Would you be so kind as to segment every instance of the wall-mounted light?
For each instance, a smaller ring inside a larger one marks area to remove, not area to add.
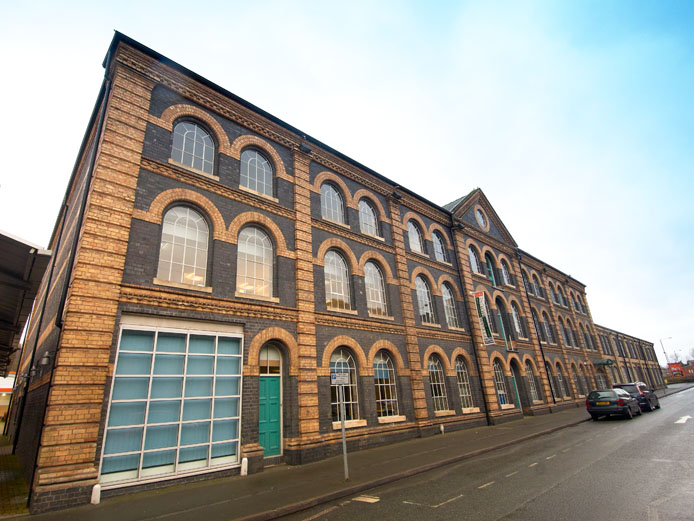
[[[51,360],[51,354],[47,352],[39,359],[38,364],[40,366],[46,366],[50,364]]]

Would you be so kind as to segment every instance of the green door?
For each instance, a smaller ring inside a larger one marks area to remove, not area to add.
[[[281,454],[281,434],[280,377],[268,376],[260,376],[260,383],[259,408],[259,443],[264,449],[264,457],[275,456]]]

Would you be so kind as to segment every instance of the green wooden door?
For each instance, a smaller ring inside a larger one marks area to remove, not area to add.
[[[275,456],[281,454],[281,413],[280,396],[281,392],[280,377],[266,376],[260,376],[260,382],[259,405],[259,443],[264,449],[264,457]]]

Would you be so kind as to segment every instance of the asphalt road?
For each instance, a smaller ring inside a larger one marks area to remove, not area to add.
[[[425,520],[485,520],[638,521],[694,520],[694,419],[680,420],[684,416],[694,416],[694,388],[660,400],[663,408],[629,420],[618,418],[589,422],[505,449],[374,489],[359,496],[323,505],[282,519],[286,521]]]

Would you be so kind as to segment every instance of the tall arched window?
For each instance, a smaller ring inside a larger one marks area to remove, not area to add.
[[[266,343],[261,349],[259,355],[259,373],[262,375],[281,375],[281,354],[277,347]]]
[[[574,365],[572,369],[574,381],[574,385],[576,389],[577,394],[581,395],[585,395],[586,394],[583,388],[583,386],[581,381],[579,377],[579,374]]]
[[[562,392],[564,397],[570,397],[570,393],[568,383],[564,377],[564,375],[561,367],[558,363],[556,367],[557,375],[557,380],[559,384],[560,389]]]
[[[498,359],[493,362],[493,371],[494,375],[493,378],[495,387],[497,394],[498,400],[500,405],[504,405],[510,403],[508,397],[503,369]]]
[[[325,254],[324,271],[326,298],[326,304],[328,309],[347,310],[351,310],[350,283],[350,277],[346,262],[340,254],[332,250]]]
[[[484,274],[480,260],[479,254],[474,246],[469,246],[468,249],[470,265],[471,269],[473,273]]]
[[[554,331],[554,329],[551,324],[549,317],[546,312],[543,311],[542,314],[544,327],[546,332],[548,341],[553,344],[556,344],[557,340]]]
[[[585,369],[583,365],[581,365],[579,371],[580,369],[580,376],[582,381],[584,393],[584,395],[587,395],[590,389],[590,382],[587,376]]]
[[[564,344],[568,346],[572,346],[569,339],[568,332],[562,317],[560,315],[559,320],[559,326],[561,330],[563,338]]]
[[[532,364],[529,360],[526,360],[525,366],[525,370],[527,378],[530,393],[532,401],[539,401],[540,399],[536,383],[534,371]]]
[[[324,183],[321,187],[321,213],[322,217],[339,223],[345,223],[344,204],[342,197],[335,187],[329,183]]]
[[[543,289],[541,286],[540,282],[536,274],[532,273],[532,284],[534,288],[535,295],[541,298],[544,298]]]
[[[359,419],[359,414],[356,365],[351,353],[346,348],[340,347],[335,350],[331,356],[330,361],[330,369],[331,373],[347,373],[349,376],[349,384],[344,386],[345,421]],[[341,421],[340,413],[339,390],[339,385],[331,385],[331,398],[332,422]]]
[[[253,149],[245,149],[241,155],[241,186],[248,188],[252,190],[268,196],[273,196],[273,172],[272,165],[264,155]]]
[[[407,224],[408,230],[408,235],[410,250],[414,252],[420,253],[424,254],[424,245],[423,240],[422,233],[417,224],[413,220],[409,220]]]
[[[178,163],[201,171],[209,174],[213,174],[215,147],[209,133],[196,123],[188,121],[181,121],[176,124],[174,128],[172,150],[171,156],[172,160]]]
[[[368,313],[372,315],[381,316],[387,316],[388,314],[384,278],[380,268],[374,262],[368,261],[364,267],[367,305]]]
[[[456,376],[460,400],[462,408],[466,409],[474,407],[474,403],[472,397],[469,372],[466,362],[462,356],[457,356],[455,364]]]
[[[554,376],[553,372],[552,367],[549,362],[545,362],[545,368],[549,383],[551,391],[553,395],[553,396],[558,397],[557,390],[555,390],[555,386],[553,380]]]
[[[570,320],[568,318],[566,321],[566,330],[570,341],[570,345],[574,346],[575,347],[579,347],[574,333],[573,326]]]
[[[539,318],[535,309],[531,308],[531,313],[533,321],[534,326],[539,337],[540,342],[547,342],[547,335],[542,323],[540,322]]]
[[[359,210],[360,229],[362,233],[368,234],[374,236],[379,236],[378,223],[376,212],[371,204],[362,198],[359,202],[358,206]]]
[[[527,338],[528,336],[525,330],[524,323],[517,305],[515,302],[511,302],[512,317],[515,333],[520,337]]]
[[[459,323],[456,308],[456,304],[453,291],[448,284],[444,283],[442,286],[442,294],[446,321],[449,328],[459,328]]]
[[[433,240],[435,256],[436,260],[443,262],[448,262],[448,258],[446,246],[443,238],[440,233],[434,231],[433,236]]]
[[[209,229],[206,221],[199,213],[189,207],[181,206],[176,206],[167,211],[163,220],[157,278],[172,282],[197,286],[205,286],[209,238]]]
[[[426,323],[434,323],[436,321],[431,293],[429,286],[425,279],[421,276],[417,276],[415,280],[418,305],[421,322]]]
[[[441,361],[437,355],[431,355],[428,362],[428,371],[430,383],[430,388],[435,411],[439,411],[448,410],[448,406],[445,379],[443,368]]]
[[[488,251],[485,255],[484,272],[483,272],[491,282],[493,286],[497,287],[499,282],[496,277],[496,267],[495,262],[491,254]]]
[[[554,303],[559,304],[559,300],[558,300],[553,283],[550,281],[548,285],[550,293],[551,298]]]
[[[508,285],[513,285],[510,269],[507,262],[506,261],[502,259],[500,263],[501,265],[501,274],[503,281],[502,279],[503,284]]]
[[[266,233],[254,226],[244,228],[239,234],[238,241],[237,284],[237,293],[242,294],[266,297],[273,297],[273,267],[274,259],[272,243]]]
[[[399,412],[397,396],[397,392],[396,377],[393,363],[390,356],[387,352],[382,350],[377,353],[374,359],[374,379],[376,395],[377,414],[379,417],[398,416]]]

